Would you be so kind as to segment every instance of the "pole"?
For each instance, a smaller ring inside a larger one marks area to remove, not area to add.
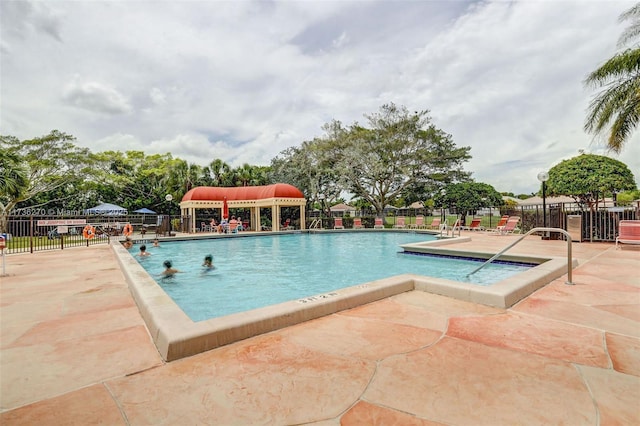
[[[542,184],[543,205],[543,227],[547,229],[547,224],[546,203],[546,181],[543,181]],[[550,235],[548,231],[546,231],[542,239],[546,240],[550,239]]]
[[[6,243],[6,239],[4,235],[0,235],[0,254],[2,258],[2,275],[0,275],[0,276],[4,276],[6,275],[5,270],[5,258],[4,251]]]
[[[542,184],[543,205],[543,227],[547,227],[546,205],[546,182],[543,181]]]

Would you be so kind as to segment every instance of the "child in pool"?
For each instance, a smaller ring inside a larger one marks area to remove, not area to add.
[[[181,271],[176,269],[172,267],[172,263],[170,260],[166,260],[163,264],[165,266],[165,270],[161,274],[165,277],[171,277],[175,274],[181,272]]]
[[[150,253],[146,251],[146,245],[142,244],[139,249],[140,251],[138,255],[138,256],[143,257],[149,256],[151,255]]]
[[[203,265],[202,265],[205,269],[206,270],[210,270],[215,269],[215,267],[212,262],[213,262],[213,258],[211,254],[209,254],[205,256]]]

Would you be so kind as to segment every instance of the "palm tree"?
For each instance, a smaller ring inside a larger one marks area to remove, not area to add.
[[[27,191],[30,182],[28,176],[26,164],[18,154],[9,150],[0,147],[0,232],[3,233],[7,231],[8,215],[10,210],[22,199],[22,195]]]
[[[211,174],[213,186],[224,186],[225,180],[225,176],[228,176],[231,170],[230,166],[220,159],[215,159],[210,163],[208,167]]]
[[[584,130],[589,133],[600,134],[610,126],[610,130],[607,130],[607,147],[614,152],[619,153],[640,120],[640,47],[636,45],[616,54],[586,78],[585,85],[595,87],[604,87],[605,89],[596,96],[590,104]],[[620,21],[631,20],[631,25],[624,31],[619,40],[619,47],[640,36],[640,3],[620,15]]]

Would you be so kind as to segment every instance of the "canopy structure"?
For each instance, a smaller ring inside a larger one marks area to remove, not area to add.
[[[295,187],[288,184],[279,183],[264,186],[226,187],[196,187],[187,192],[183,197],[180,203],[181,212],[183,216],[189,216],[191,221],[190,228],[193,233],[196,229],[196,209],[220,209],[222,218],[222,209],[224,208],[225,200],[229,209],[240,208],[248,208],[251,212],[251,228],[255,230],[261,230],[260,216],[260,210],[264,208],[271,208],[272,230],[276,231],[280,230],[281,218],[281,207],[300,207],[301,229],[305,228],[304,220],[306,200],[303,193]]]
[[[111,216],[120,215],[127,215],[127,209],[113,204],[108,203],[104,203],[89,209],[85,210],[85,214],[108,215],[113,215]]]
[[[156,212],[147,208],[143,208],[133,211],[133,213],[150,214],[156,214]]]

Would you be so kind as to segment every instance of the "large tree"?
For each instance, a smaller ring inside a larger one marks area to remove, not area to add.
[[[462,182],[449,185],[444,188],[434,196],[434,204],[438,207],[452,209],[461,215],[462,223],[465,223],[467,214],[475,214],[476,211],[484,208],[501,206],[503,203],[502,195],[498,192],[489,184],[477,182]]]
[[[340,184],[340,179],[334,167],[335,163],[331,156],[327,141],[317,138],[312,141],[304,141],[300,147],[290,147],[271,161],[271,180],[290,184],[295,186],[305,194],[310,206],[320,205],[323,210],[326,208],[325,214],[330,215],[329,206],[339,198],[343,188]]]
[[[131,211],[144,207],[164,213],[177,213],[177,206],[169,206],[165,201],[165,195],[170,194],[175,198],[181,197],[194,181],[198,179],[199,167],[191,167],[186,161],[179,159],[174,159],[170,153],[146,155],[141,151],[104,151],[94,155],[96,162],[94,173],[96,177],[92,183],[94,202],[96,197],[102,201],[114,203],[126,208]]]
[[[547,184],[547,196],[562,195],[571,196],[582,206],[594,207],[598,200],[606,196],[613,196],[614,192],[624,190],[632,190],[636,189],[635,179],[632,173],[624,163],[609,157],[591,154],[583,154],[563,161],[550,169]]]
[[[410,113],[405,107],[388,104],[382,106],[377,113],[365,116],[368,120],[368,127],[355,123],[347,127],[335,120],[323,126],[324,136],[304,143],[298,148],[290,148],[272,162],[273,173],[286,182],[298,185],[314,203],[320,196],[330,203],[340,198],[343,192],[351,193],[355,199],[372,206],[379,215],[386,206],[401,198],[428,199],[437,187],[449,182],[468,180],[469,174],[462,170],[462,164],[470,158],[469,147],[456,147],[450,135],[432,125],[427,111]]]
[[[433,125],[427,111],[410,113],[405,107],[398,107],[393,104],[382,105],[379,112],[366,116],[369,122],[369,129],[355,123],[338,141],[341,146],[341,156],[337,158],[336,164],[349,192],[371,204],[379,215],[387,204],[417,188],[422,189],[423,200],[427,196],[426,191],[437,187],[438,182],[468,179],[468,174],[463,171],[463,163],[470,159],[470,147],[458,147],[453,143],[451,135],[447,134]]]
[[[9,213],[20,203],[34,199],[43,194],[49,194],[45,201],[40,202],[40,205],[58,201],[62,202],[70,197],[71,192],[62,190],[65,186],[73,185],[80,186],[85,176],[91,173],[92,161],[89,149],[77,147],[74,143],[75,137],[53,129],[48,135],[28,140],[21,141],[17,138],[12,136],[0,136],[0,149],[3,153],[3,162],[14,163],[16,159],[20,162],[17,167],[13,166],[20,176],[16,182],[21,186],[2,193],[0,207],[0,230],[5,231]],[[61,199],[51,194],[63,194]],[[8,184],[3,185],[10,189]]]
[[[606,132],[607,138],[607,144],[610,149],[618,154],[637,126],[640,119],[640,47],[636,44],[616,54],[588,76],[585,81],[585,85],[604,89],[596,95],[590,104],[585,126],[585,131],[598,135]],[[623,46],[632,41],[637,39],[640,32],[640,3],[619,16],[621,21],[630,20],[631,24],[620,38],[619,45]]]

